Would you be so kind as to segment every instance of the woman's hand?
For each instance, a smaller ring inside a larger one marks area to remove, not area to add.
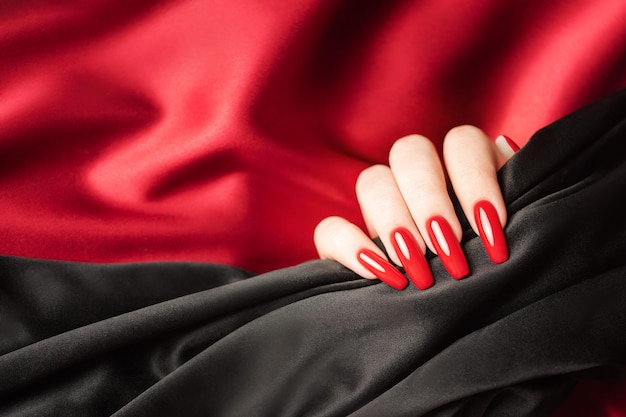
[[[340,217],[330,217],[321,221],[316,228],[314,237],[317,250],[321,258],[336,260],[363,277],[370,279],[379,278],[395,289],[404,289],[409,282],[386,258],[384,254],[371,239],[379,237],[393,263],[403,268],[413,283],[420,289],[426,289],[435,283],[424,255],[427,247],[438,256],[450,275],[456,279],[465,278],[469,273],[468,265],[459,243],[462,236],[462,229],[447,191],[444,169],[435,148],[427,137],[411,135],[396,141],[390,150],[389,165],[377,165],[367,168],[359,175],[356,185],[357,198],[365,221],[368,235],[355,225]],[[496,264],[508,260],[508,250],[503,231],[507,219],[505,206],[495,173],[519,148],[508,138],[500,136],[493,142],[478,128],[471,126],[459,126],[449,131],[444,140],[443,153],[446,171],[462,208],[473,229],[480,237],[491,260]]]

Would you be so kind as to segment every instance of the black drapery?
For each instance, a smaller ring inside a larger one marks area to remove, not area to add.
[[[623,198],[626,185],[626,91],[622,91],[562,119],[536,133],[527,145],[502,168],[499,174],[509,216],[506,232],[511,256],[505,264],[493,265],[465,220],[463,245],[472,273],[462,281],[451,280],[436,257],[428,257],[437,283],[431,289],[396,291],[376,281],[363,280],[334,262],[320,260],[256,276],[230,266],[182,262],[105,265],[4,257],[0,259],[0,415],[5,416],[479,416],[539,416],[549,414],[582,378],[623,378],[626,347],[626,221]]]

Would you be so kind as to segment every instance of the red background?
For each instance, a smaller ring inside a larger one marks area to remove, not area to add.
[[[522,146],[533,132],[573,110],[626,85],[626,2],[621,0],[597,1],[359,1],[319,0],[41,1],[30,0],[0,3],[0,254],[95,262],[166,260],[193,260],[226,263],[261,273],[316,258],[311,235],[317,222],[327,215],[340,215],[362,224],[353,189],[358,172],[372,163],[385,162],[390,145],[399,137],[413,132],[429,136],[439,146],[445,131],[459,124],[475,124],[491,135],[508,134]],[[585,388],[597,397],[612,391]]]

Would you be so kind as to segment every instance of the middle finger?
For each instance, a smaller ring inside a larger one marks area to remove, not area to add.
[[[356,186],[357,197],[371,238],[378,237],[386,248],[389,256],[396,265],[402,265],[410,279],[418,288],[423,289],[430,287],[434,283],[429,266],[424,256],[425,247],[409,211],[404,201],[389,167],[382,165],[376,165],[366,169],[359,175]]]
[[[438,153],[431,141],[421,135],[410,135],[395,142],[390,152],[390,167],[404,201],[422,237],[430,249],[438,255],[444,266],[455,279],[460,279],[468,275],[469,269],[466,259],[460,246],[460,242],[462,235],[462,228],[457,218],[447,190],[445,177]]]

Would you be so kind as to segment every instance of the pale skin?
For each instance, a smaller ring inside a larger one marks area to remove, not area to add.
[[[474,212],[477,202],[487,200],[495,208],[501,228],[507,224],[507,214],[501,191],[496,178],[497,170],[514,154],[515,148],[502,137],[493,140],[477,127],[463,124],[450,130],[443,140],[443,162],[429,138],[418,135],[411,135],[398,139],[390,149],[388,165],[374,165],[363,170],[358,177],[356,184],[357,199],[366,225],[365,231],[343,218],[335,216],[326,218],[319,223],[314,234],[315,245],[320,257],[337,261],[364,278],[373,279],[378,278],[359,261],[357,254],[361,249],[367,249],[386,259],[385,255],[371,239],[379,237],[394,265],[402,265],[401,260],[391,241],[394,230],[401,227],[407,230],[414,238],[422,254],[429,248],[431,252],[437,253],[435,244],[429,236],[427,223],[435,216],[442,216],[448,222],[457,241],[461,240],[462,228],[453,208],[447,188],[446,175],[472,228],[479,235],[479,229]]]

